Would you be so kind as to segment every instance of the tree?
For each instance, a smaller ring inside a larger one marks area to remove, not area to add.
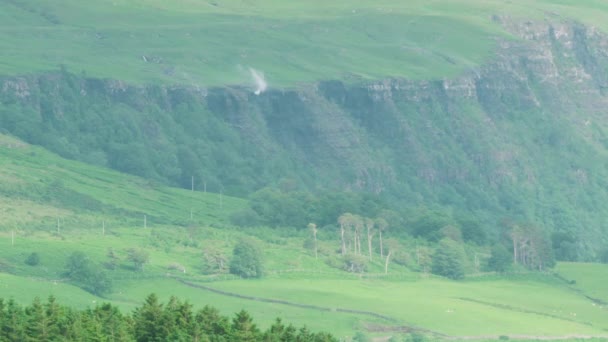
[[[608,248],[605,248],[600,254],[600,262],[608,264]]]
[[[346,232],[352,224],[353,219],[353,215],[349,213],[344,213],[338,218],[338,222],[340,227],[341,241],[341,252],[342,256],[346,255]]]
[[[385,274],[389,273],[388,272],[388,268],[391,257],[399,248],[399,244],[397,240],[390,239],[387,241],[388,253],[386,254],[385,261]]]
[[[371,341],[369,337],[363,333],[359,331],[354,336],[352,340],[354,342],[369,342]]]
[[[240,342],[257,341],[259,334],[259,330],[253,321],[250,315],[244,310],[239,311],[233,319],[232,324],[232,340],[236,342],[236,341]]]
[[[435,274],[447,277],[456,280],[464,278],[465,272],[465,266],[466,256],[462,245],[448,238],[444,238],[440,242],[435,252],[432,264],[432,272]]]
[[[246,278],[260,278],[263,274],[263,265],[262,252],[254,241],[247,239],[242,239],[235,245],[232,258],[230,262],[230,273]]]
[[[87,255],[80,251],[76,251],[71,254],[67,259],[64,274],[65,276],[73,280],[79,281],[83,281],[90,277],[92,270],[92,266],[90,261]]]
[[[364,220],[367,231],[367,237],[368,247],[369,259],[371,262],[372,258],[372,241],[373,235],[376,233],[372,230],[374,229],[375,221],[369,218],[365,218]]]
[[[388,226],[388,224],[387,220],[381,217],[376,219],[376,224],[378,228],[380,245],[380,253],[381,257],[384,257],[383,244],[383,232],[387,230]]]
[[[458,221],[462,233],[462,237],[465,242],[472,242],[480,246],[486,244],[487,240],[487,233],[477,220],[470,217],[461,217]]]
[[[452,225],[448,225],[441,228],[440,233],[441,234],[443,238],[448,238],[457,242],[462,242],[463,240],[461,230],[457,227]]]
[[[158,301],[158,297],[154,294],[150,294],[146,299],[143,305],[135,310],[133,314],[134,324],[134,334],[135,332],[137,342],[160,341],[166,341],[169,334],[169,331],[165,315],[163,313],[163,305]]]
[[[27,317],[23,309],[11,298],[5,305],[4,318],[1,323],[0,330],[0,340],[13,341],[24,341],[26,334],[25,328],[27,325]]]
[[[367,267],[368,260],[362,256],[351,253],[347,253],[342,259],[343,262],[342,269],[349,272],[356,273],[361,273],[366,271]]]
[[[577,246],[577,240],[573,234],[566,232],[554,232],[551,236],[552,245],[554,249],[556,259],[562,261],[575,261],[578,259]]]
[[[354,250],[354,254],[361,255],[361,236],[364,225],[364,218],[358,215],[353,215],[354,237],[353,246]]]
[[[107,261],[104,265],[107,269],[114,270],[118,267],[120,260],[120,259],[115,251],[110,246],[106,255],[107,259]]]
[[[201,331],[202,334],[209,336],[215,341],[212,337],[219,336],[228,336],[230,333],[230,323],[227,317],[221,316],[218,309],[206,305],[205,307],[197,312],[194,318],[197,326]]]
[[[76,251],[71,254],[66,261],[65,272],[62,274],[89,292],[100,295],[110,292],[112,288],[112,282],[103,271],[101,267],[91,262],[87,255],[80,251]]]
[[[312,235],[314,240],[314,245],[315,259],[318,259],[318,253],[317,236],[318,228],[317,230],[317,225],[314,223],[309,223],[308,226],[308,228]]]
[[[30,266],[37,266],[40,262],[40,257],[38,253],[34,252],[33,252],[26,258],[25,263]]]
[[[202,269],[204,273],[223,273],[227,271],[228,265],[228,261],[224,251],[216,246],[211,245],[206,247],[203,251],[203,267]]]
[[[513,259],[515,264],[520,264],[530,269],[542,270],[546,268],[550,268],[554,266],[555,262],[551,240],[539,227],[532,225],[521,226],[514,224],[509,231],[509,235],[512,241],[513,249]]]
[[[133,263],[134,269],[137,271],[142,271],[144,267],[144,265],[148,263],[149,261],[149,256],[148,252],[142,249],[131,248],[127,250],[127,260]]]
[[[27,317],[26,334],[27,337],[26,341],[45,341],[49,340],[49,331],[50,329],[49,322],[45,314],[44,308],[38,297],[36,297],[33,302],[31,306],[27,307],[25,311]]]
[[[512,263],[512,259],[510,254],[506,247],[501,244],[497,244],[492,247],[491,251],[491,255],[488,261],[488,269],[492,271],[501,272],[505,272]]]
[[[416,261],[418,265],[424,273],[428,273],[430,268],[431,268],[433,261],[432,252],[429,247],[423,246],[417,246],[416,249]]]

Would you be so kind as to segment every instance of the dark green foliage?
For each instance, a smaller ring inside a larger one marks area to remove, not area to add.
[[[578,259],[577,246],[577,240],[572,233],[562,232],[554,232],[551,236],[551,240],[556,260],[561,261],[575,261]]]
[[[249,314],[245,310],[238,312],[230,322],[228,317],[220,315],[218,310],[207,306],[195,313],[191,305],[172,297],[167,304],[160,303],[154,293],[146,298],[145,302],[134,310],[132,316],[121,313],[118,308],[106,303],[80,311],[58,304],[52,296],[44,303],[37,298],[28,306],[22,307],[11,300],[7,302],[0,298],[0,341],[115,341],[119,342],[136,341],[148,342],[175,341],[185,342],[196,341],[221,342],[261,341],[338,342],[334,337],[326,333],[313,333],[305,327],[297,329],[291,325],[285,327],[279,318],[267,331],[260,331]]]
[[[230,263],[230,273],[246,278],[260,278],[263,274],[263,257],[262,252],[254,241],[247,239],[242,239],[235,245]]]
[[[357,332],[354,336],[352,340],[354,342],[369,342],[371,341],[369,337],[363,333],[361,332]]]
[[[257,212],[250,208],[246,208],[238,212],[233,213],[230,217],[230,222],[236,226],[245,227],[251,227],[260,225],[261,219]]]
[[[608,248],[604,248],[600,253],[600,257],[599,258],[602,263],[604,263],[608,264]]]
[[[427,240],[432,241],[439,241],[443,237],[441,233],[441,229],[451,224],[451,219],[443,213],[436,211],[429,211],[423,213],[417,220],[412,223],[411,228],[412,234],[417,237],[421,237]]]
[[[84,78],[62,70],[56,73],[18,79],[31,95],[24,99],[9,89],[0,93],[0,125],[2,129],[29,142],[42,145],[64,156],[140,175],[150,179],[189,188],[193,176],[195,189],[241,195],[251,194],[251,209],[233,215],[232,223],[244,226],[258,224],[304,228],[308,222],[316,222],[321,227],[332,224],[341,213],[349,212],[368,217],[377,217],[380,210],[389,209],[399,212],[401,224],[391,222],[395,236],[408,233],[432,241],[441,240],[439,230],[448,225],[459,227],[466,243],[484,244],[497,233],[493,228],[502,217],[539,222],[544,231],[593,232],[574,245],[595,248],[575,248],[570,241],[562,240],[554,244],[556,257],[561,260],[595,257],[598,251],[606,209],[600,206],[608,197],[602,182],[608,174],[605,166],[594,157],[603,152],[602,143],[588,144],[588,140],[603,142],[606,135],[600,125],[589,127],[589,140],[569,125],[571,109],[547,110],[559,96],[547,95],[535,87],[533,78],[528,88],[539,93],[521,95],[506,71],[483,75],[478,84],[480,93],[472,100],[449,96],[439,81],[430,83],[420,101],[409,98],[408,92],[398,91],[378,102],[378,94],[360,86],[327,81],[304,95],[295,90],[273,93],[267,97],[253,98],[239,89],[202,90],[185,87],[146,86],[138,88],[111,81]],[[55,183],[44,196],[52,201],[88,209],[105,208],[101,203]],[[407,216],[404,208],[413,208],[425,204],[434,209],[423,215]],[[491,85],[505,81],[509,84],[507,94],[498,94]],[[443,212],[445,208],[459,214],[457,221]],[[504,143],[517,133],[522,137],[517,143]],[[464,114],[455,122],[452,111],[459,111]],[[540,103],[529,103],[528,98],[536,98]],[[553,113],[552,120],[545,120],[549,112]],[[520,160],[532,161],[523,167]]]
[[[450,239],[445,238],[440,241],[433,257],[432,265],[431,269],[433,273],[439,275],[456,280],[464,278],[465,274],[465,269],[466,257],[463,246],[459,243]]]
[[[462,233],[462,237],[465,242],[470,242],[474,243],[478,245],[483,245],[487,243],[487,232],[482,226],[479,221],[471,218],[459,219],[458,222],[459,226]]]
[[[36,266],[40,264],[40,257],[38,253],[37,252],[33,252],[26,258],[25,263],[26,264],[30,266]]]
[[[144,342],[149,341],[166,341],[170,332],[169,322],[166,315],[164,313],[163,305],[159,302],[157,296],[154,294],[150,294],[146,299],[143,305],[134,311],[133,315],[134,325],[134,331],[138,341]]]
[[[501,244],[495,244],[491,250],[491,255],[488,261],[488,270],[493,271],[500,272],[504,272],[512,265],[513,261],[513,256],[509,250],[505,246]]]
[[[102,295],[111,291],[112,287],[112,282],[111,280],[102,269],[101,265],[96,265],[89,259],[87,255],[82,252],[73,252],[66,260],[64,275],[77,285],[94,294]]]
[[[413,333],[408,334],[404,341],[407,342],[422,342],[429,341],[426,336],[420,333],[416,332],[411,332]]]
[[[234,341],[240,341],[247,342],[254,341],[258,340],[260,335],[260,331],[254,323],[252,318],[246,311],[242,310],[236,314],[232,321],[232,333]]]

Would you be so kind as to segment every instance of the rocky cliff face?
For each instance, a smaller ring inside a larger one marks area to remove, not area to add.
[[[553,230],[580,230],[588,246],[605,231],[602,204],[608,200],[606,154],[608,65],[608,35],[591,27],[564,21],[520,22],[504,17],[493,18],[513,34],[513,39],[499,38],[495,58],[455,79],[418,81],[392,79],[363,84],[346,84],[340,81],[326,81],[283,90],[270,90],[258,96],[246,88],[195,89],[184,87],[135,87],[116,81],[94,80],[63,73],[1,79],[2,128],[29,141],[46,145],[64,155],[179,184],[189,184],[190,175],[199,175],[217,188],[226,188],[235,193],[246,193],[284,178],[294,179],[311,189],[345,189],[384,194],[401,205],[437,204],[471,212],[482,217],[523,219],[541,224]],[[121,160],[134,153],[143,156],[135,162],[125,164]],[[19,124],[27,121],[35,130]],[[18,112],[22,121],[13,119]]]

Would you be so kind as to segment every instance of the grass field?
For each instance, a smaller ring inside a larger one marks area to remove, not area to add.
[[[0,203],[4,203],[5,217],[0,227],[11,229],[29,226],[29,221],[35,220],[36,224],[48,227],[55,227],[59,218],[61,226],[101,230],[104,219],[109,226],[117,225],[144,226],[144,214],[147,224],[200,224],[211,225],[227,223],[230,213],[242,208],[245,204],[243,200],[213,193],[195,192],[161,186],[153,182],[121,174],[117,172],[59,158],[41,148],[24,144],[9,137],[0,135],[0,187]]]
[[[608,303],[608,275],[608,265],[604,264],[591,264],[569,263],[560,263],[556,269],[556,272],[570,281],[575,281],[572,287],[581,291],[592,298],[598,299],[606,303]]]
[[[212,1],[196,0],[162,1],[156,0],[83,2],[72,0],[51,2],[39,0],[23,1],[0,2],[0,75],[16,75],[56,70],[62,65],[72,72],[139,83],[159,82],[203,86],[236,85],[253,85],[249,67],[262,71],[271,87],[290,86],[323,79],[341,79],[353,82],[391,77],[402,77],[416,79],[434,79],[450,77],[479,65],[491,57],[497,37],[509,37],[492,19],[492,15],[507,15],[516,18],[572,18],[604,29],[608,27],[603,19],[608,9],[603,1],[553,1],[545,0],[504,2],[499,0],[409,1],[335,1],[330,3],[317,0],[303,2],[220,0]]]

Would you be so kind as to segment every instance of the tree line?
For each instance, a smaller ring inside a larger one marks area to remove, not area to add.
[[[101,304],[91,308],[80,310],[59,304],[52,295],[45,303],[36,297],[30,305],[22,306],[12,299],[6,300],[0,298],[0,341],[136,341],[140,342],[157,341],[236,342],[248,341],[289,342],[293,341],[312,342],[332,342],[338,340],[327,332],[313,332],[305,327],[297,328],[290,324],[284,324],[279,317],[267,330],[260,329],[254,322],[250,314],[243,310],[230,317],[221,315],[217,308],[207,306],[197,311],[187,302],[171,297],[167,303],[161,303],[155,294],[151,294],[131,313],[124,313],[118,308],[108,303]]]

